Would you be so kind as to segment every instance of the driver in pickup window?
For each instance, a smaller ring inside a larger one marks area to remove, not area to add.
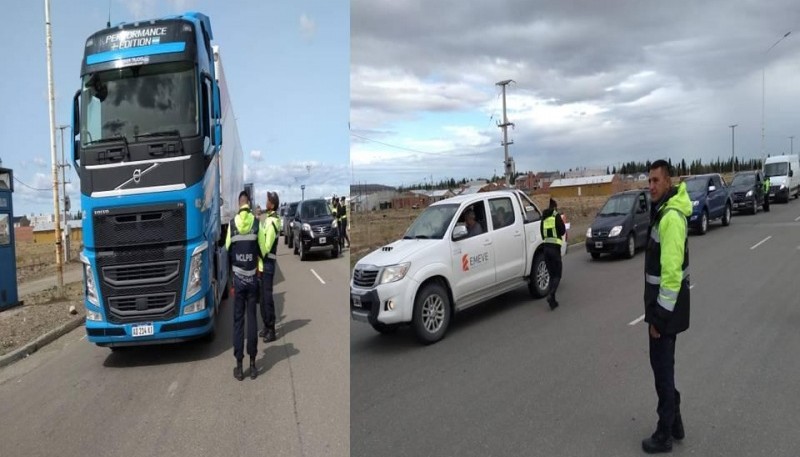
[[[475,212],[472,208],[468,208],[465,213],[465,222],[468,232],[469,237],[470,237],[482,234],[483,232],[482,226],[476,220]]]

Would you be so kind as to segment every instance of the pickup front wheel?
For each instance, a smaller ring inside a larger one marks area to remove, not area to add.
[[[414,312],[412,324],[418,339],[424,344],[432,344],[442,339],[449,325],[452,313],[447,292],[443,286],[436,282],[429,282],[419,291],[415,300]]]
[[[726,204],[722,220],[722,226],[726,226],[730,225],[731,219],[731,206],[728,204]]]
[[[533,259],[533,263],[529,280],[529,293],[534,298],[540,298],[546,296],[549,291],[550,276],[545,262],[543,253],[541,252],[536,253]]]

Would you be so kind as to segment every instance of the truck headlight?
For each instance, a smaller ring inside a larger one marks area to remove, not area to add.
[[[753,191],[751,190],[750,190],[746,193],[746,197],[751,197],[753,195]]]
[[[85,288],[86,297],[89,302],[99,307],[99,303],[96,285],[92,268],[89,263],[85,263],[84,266]]]
[[[331,224],[332,229],[333,228],[337,228],[338,224],[336,219],[334,219]]]
[[[86,319],[90,321],[103,321],[102,316],[100,313],[93,311],[87,307],[86,308]]]
[[[586,232],[586,238],[591,238],[592,236],[592,231],[591,227],[589,227]]]
[[[695,200],[693,201],[692,202],[692,206],[694,207],[698,206],[699,202],[700,201]]]
[[[307,232],[311,232],[311,228],[310,224],[306,223],[303,223],[302,226],[302,230]]]
[[[618,236],[621,232],[622,230],[622,226],[620,225],[616,226],[615,226],[610,230],[609,235],[609,237],[614,237]]]
[[[206,306],[205,297],[202,298],[184,307],[183,315],[186,315],[199,312],[205,310]]]
[[[202,279],[203,259],[202,254],[205,249],[205,244],[201,247],[196,248],[192,255],[188,272],[188,277],[187,288],[183,299],[188,299],[196,294],[201,290],[202,284]]]
[[[410,266],[410,261],[405,263],[384,267],[379,283],[380,284],[384,284],[398,281],[403,279],[408,271]]]
[[[783,190],[787,187],[783,184],[780,185],[780,190]]]

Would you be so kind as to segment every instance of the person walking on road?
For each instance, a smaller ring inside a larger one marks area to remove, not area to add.
[[[258,298],[258,284],[256,279],[259,255],[259,250],[257,238],[259,227],[255,217],[250,208],[250,201],[247,192],[243,191],[239,195],[239,212],[229,224],[225,244],[232,266],[234,290],[234,330],[233,335],[234,355],[236,359],[236,366],[234,370],[234,377],[241,382],[244,376],[242,365],[244,356],[243,351],[244,329],[245,319],[247,324],[247,351],[250,358],[250,379],[255,379],[257,375],[256,361],[257,349],[257,336],[256,305]]]
[[[348,227],[348,222],[347,209],[346,205],[345,196],[340,196],[340,202],[338,212],[340,219],[339,225],[341,229],[342,248],[344,246],[344,242],[346,242],[346,247],[350,248],[350,241],[349,236],[347,231]]]
[[[680,440],[684,438],[684,430],[680,409],[680,394],[675,387],[674,373],[676,336],[689,328],[690,294],[687,217],[692,214],[692,205],[684,182],[675,187],[671,183],[672,170],[667,161],[657,159],[649,168],[649,189],[653,205],[651,211],[645,259],[645,290],[644,295],[645,321],[648,325],[650,362],[654,377],[658,402],[657,407],[658,421],[656,430],[650,437],[642,441],[642,448],[647,453],[662,453],[672,451],[673,439]]]
[[[263,337],[264,344],[276,340],[276,320],[273,293],[273,288],[277,257],[277,239],[280,232],[281,222],[275,210],[279,205],[279,198],[276,192],[267,192],[266,215],[258,232],[259,259],[258,264],[260,274],[261,307],[261,315],[263,323],[263,331],[258,335]]]
[[[562,274],[562,269],[561,248],[563,244],[563,239],[566,233],[566,228],[563,220],[557,210],[557,202],[551,198],[549,202],[549,208],[543,212],[540,229],[543,240],[543,249],[545,261],[549,275],[549,290],[547,300],[551,310],[553,310],[560,305],[556,299],[556,292],[560,282]]]
[[[767,175],[766,177],[765,175],[763,184],[764,188],[764,199],[763,208],[765,212],[769,212],[770,210],[769,204],[770,205],[769,195],[771,184],[770,179]]]

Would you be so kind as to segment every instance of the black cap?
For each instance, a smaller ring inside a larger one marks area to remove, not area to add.
[[[239,200],[243,199],[241,198],[243,197],[247,198],[249,204],[250,200],[250,196],[249,195],[245,190],[241,191],[238,197]]]
[[[557,203],[554,199],[550,198],[549,203],[549,207],[552,208],[557,208]]]

